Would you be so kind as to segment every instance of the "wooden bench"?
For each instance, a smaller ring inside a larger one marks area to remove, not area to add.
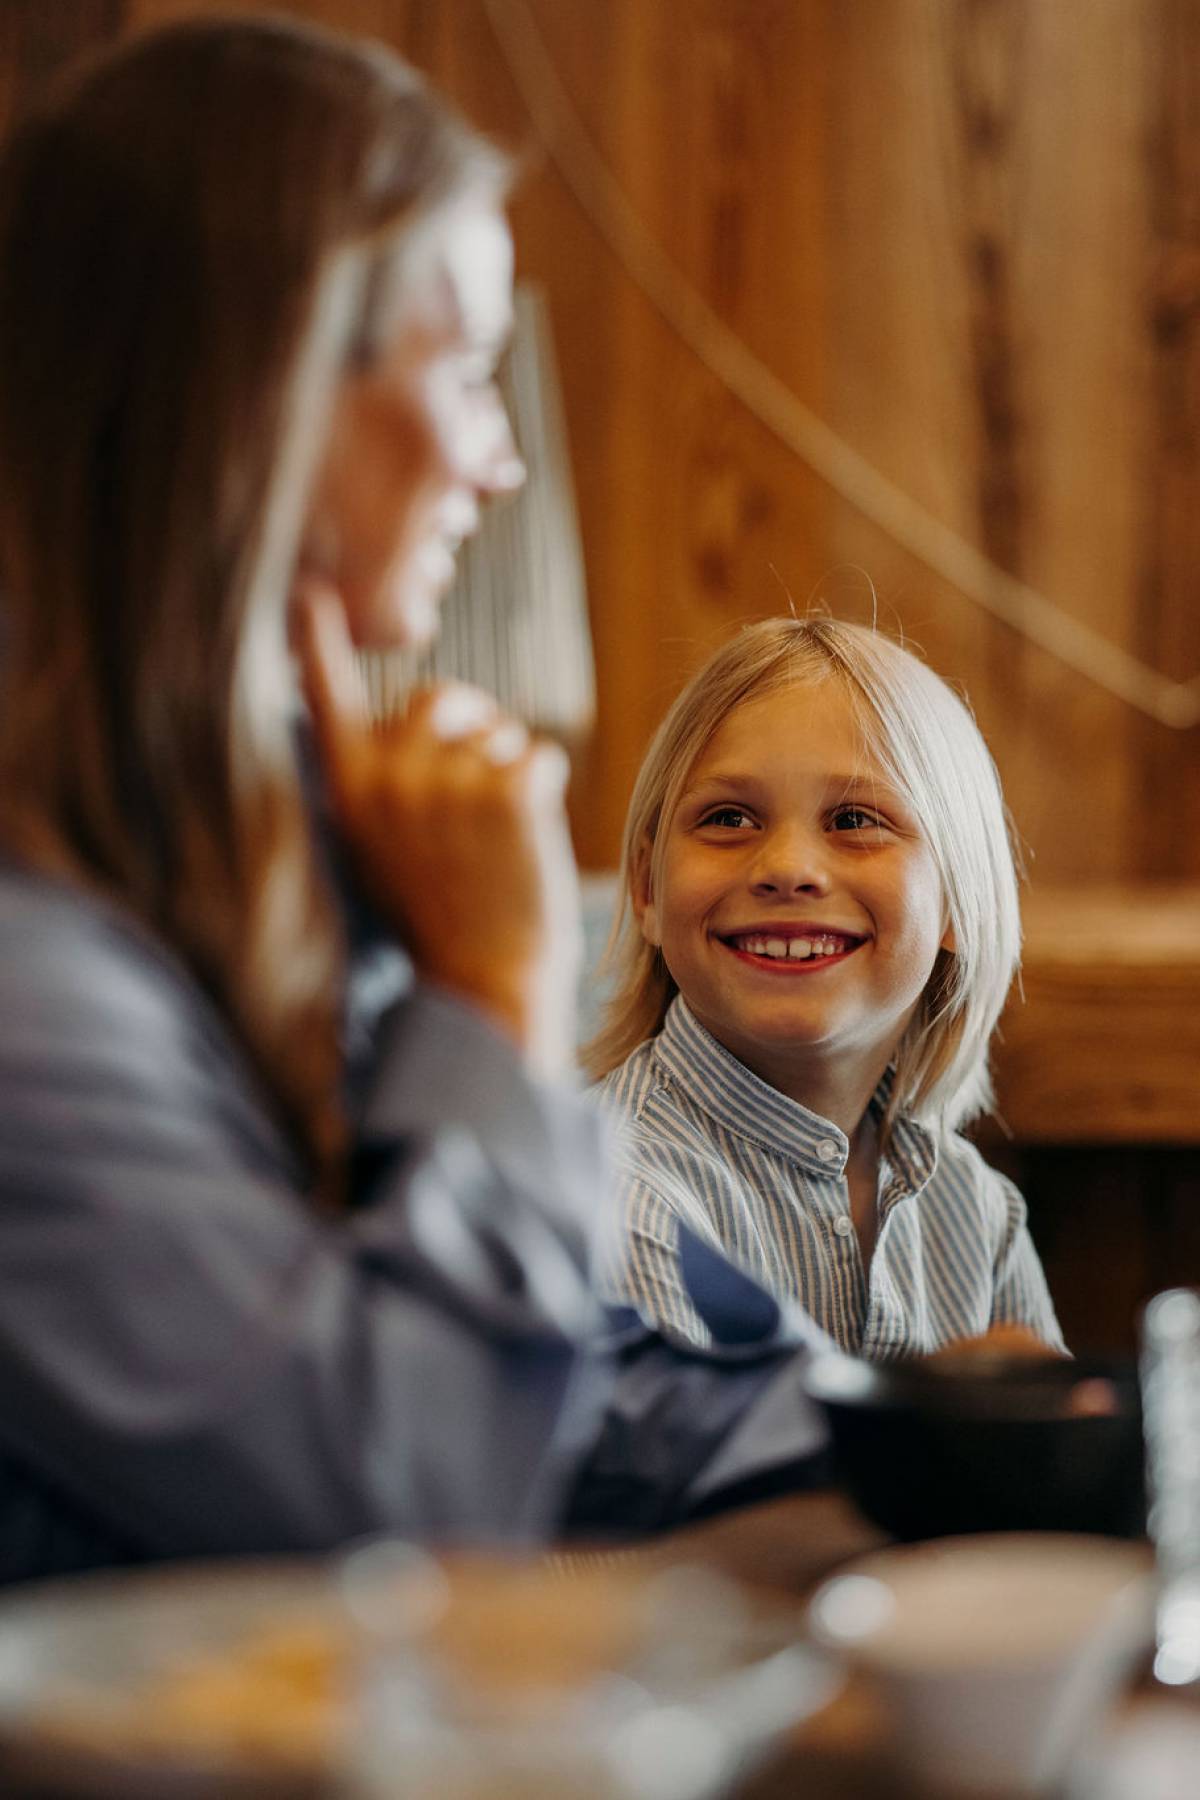
[[[1031,892],[1025,905],[1024,1000],[1016,993],[1006,1010],[994,1058],[1000,1112],[1018,1143],[1200,1144],[1200,886],[1086,886]]]
[[[985,1155],[1013,1176],[1027,1199],[1032,1226],[1068,1342],[1075,1348],[1130,1351],[1135,1345],[1138,1313],[1148,1295],[1170,1285],[1200,1285],[1200,886],[1081,886],[1031,892],[1025,907],[1024,1001],[1015,993],[1005,1014],[994,1057],[999,1114],[1011,1137],[987,1123],[977,1134]]]

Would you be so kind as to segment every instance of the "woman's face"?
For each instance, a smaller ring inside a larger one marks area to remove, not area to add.
[[[452,208],[406,274],[402,318],[383,354],[368,367],[345,377],[335,403],[329,441],[315,484],[301,555],[302,566],[331,583],[342,597],[351,634],[360,647],[420,646],[437,634],[440,600],[453,577],[457,548],[478,526],[481,499],[517,488],[525,475],[493,377],[511,326],[512,245],[506,222],[492,205],[479,201]]]

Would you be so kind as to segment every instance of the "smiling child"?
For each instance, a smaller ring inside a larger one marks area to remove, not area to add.
[[[1020,937],[1016,877],[997,771],[967,708],[925,664],[882,634],[822,617],[773,620],[746,628],[717,654],[679,696],[651,745],[634,790],[623,849],[626,893],[614,943],[620,977],[588,1064],[622,1123],[623,1231],[606,1276],[612,1293],[688,1343],[709,1341],[680,1280],[676,1239],[681,1220],[778,1293],[794,1297],[843,1348],[878,1358],[928,1352],[1000,1325],[1024,1325],[1055,1350],[1062,1341],[1019,1195],[957,1131],[990,1103],[987,1046],[1017,965]]]

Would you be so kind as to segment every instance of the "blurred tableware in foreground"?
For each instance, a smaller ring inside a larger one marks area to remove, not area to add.
[[[547,1563],[461,1557],[437,1563],[402,1545],[384,1543],[355,1553],[346,1566],[346,1596],[365,1638],[363,1706],[353,1761],[355,1792],[376,1800],[613,1800],[690,1800],[721,1793],[751,1753],[831,1696],[837,1681],[819,1654],[794,1642],[800,1623],[793,1609],[763,1614],[732,1584],[709,1571],[680,1567],[652,1575],[633,1566],[600,1566],[567,1575]]]
[[[324,1564],[251,1562],[83,1576],[15,1589],[0,1602],[0,1786],[3,1792],[85,1800],[313,1800],[326,1794],[345,1726],[351,1633],[333,1572]]]
[[[814,1358],[806,1377],[807,1390],[825,1407],[834,1441],[838,1476],[864,1513],[897,1538],[912,1539],[985,1531],[1036,1530],[1139,1536],[1144,1528],[1143,1444],[1138,1387],[1133,1363],[1115,1360],[975,1356],[960,1363],[952,1354],[936,1361],[872,1364],[832,1354]]]
[[[1134,1695],[1129,1704],[1118,1707],[1102,1729],[1091,1737],[1073,1769],[1064,1800],[1196,1800],[1200,1767],[1200,1708],[1180,1700],[1177,1694],[1160,1693],[1154,1696]]]
[[[387,1800],[463,1799],[688,1800],[714,1794],[773,1736],[823,1703],[838,1683],[824,1654],[797,1643],[797,1608],[752,1603],[734,1584],[704,1571],[598,1567],[568,1575],[548,1559],[459,1558],[438,1562],[403,1545],[369,1545],[338,1564],[249,1562],[91,1576],[16,1589],[0,1603],[0,1791],[29,1800]]]
[[[860,1559],[817,1591],[809,1615],[818,1640],[842,1652],[869,1674],[889,1712],[897,1757],[903,1768],[937,1791],[966,1795],[1034,1795],[1046,1792],[1060,1779],[1084,1733],[1099,1715],[1147,1640],[1152,1602],[1148,1555],[1142,1548],[1104,1539],[1064,1535],[1016,1534],[972,1537],[893,1549]]]

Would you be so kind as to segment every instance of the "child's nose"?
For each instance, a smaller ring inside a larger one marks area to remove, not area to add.
[[[777,830],[764,835],[750,873],[753,891],[763,894],[817,893],[826,892],[831,882],[824,841],[820,836],[797,830]]]

